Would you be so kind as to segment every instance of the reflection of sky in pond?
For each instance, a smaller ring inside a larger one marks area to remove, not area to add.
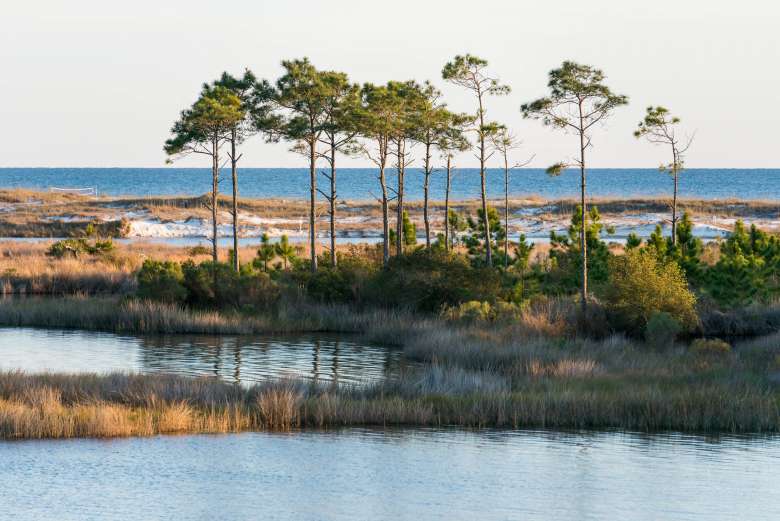
[[[355,383],[378,379],[399,370],[401,355],[399,351],[359,342],[349,338],[330,335],[312,335],[277,337],[186,336],[137,337],[80,331],[0,328],[0,370],[19,369],[32,372],[46,371],[65,372],[99,372],[122,371],[171,373],[192,376],[216,376],[226,380],[250,383],[270,378],[293,376],[346,383]]]
[[[84,519],[117,520],[131,519],[194,520],[198,519],[365,520],[545,520],[717,521],[741,519],[755,521],[780,520],[779,469],[780,439],[739,437],[712,439],[695,436],[604,433],[506,432],[470,432],[446,430],[378,431],[354,429],[340,432],[203,436],[170,436],[102,441],[96,440],[0,442],[2,517],[39,520]]]

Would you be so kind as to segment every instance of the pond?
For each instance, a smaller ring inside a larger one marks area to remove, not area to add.
[[[2,518],[48,520],[204,519],[375,520],[653,520],[780,520],[780,438],[708,438],[680,435],[645,435],[620,433],[474,432],[443,430],[384,431],[349,430],[329,433],[247,434],[212,436],[175,436],[133,439],[0,442]]]
[[[104,372],[120,371],[144,373],[166,373],[190,376],[213,376],[229,381],[249,384],[268,379],[286,377],[302,377],[324,382],[365,383],[396,374],[404,364],[400,350],[370,344],[342,335],[252,336],[155,336],[149,337],[125,336],[95,332],[25,328],[0,328],[0,370],[20,369],[29,372]]]

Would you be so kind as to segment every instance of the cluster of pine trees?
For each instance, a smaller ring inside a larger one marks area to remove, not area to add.
[[[240,78],[224,73],[219,79],[203,85],[199,98],[181,113],[164,148],[170,160],[189,154],[202,154],[211,160],[212,188],[208,204],[212,214],[212,257],[217,262],[218,197],[220,172],[229,162],[232,182],[233,251],[238,252],[237,178],[241,144],[254,135],[271,142],[283,140],[291,143],[291,150],[306,157],[310,174],[309,199],[310,270],[317,271],[315,206],[320,195],[328,202],[331,265],[336,266],[335,246],[337,215],[337,161],[340,155],[363,155],[377,167],[383,222],[383,260],[386,265],[392,250],[401,255],[410,226],[404,207],[404,173],[412,161],[411,148],[419,147],[424,176],[423,211],[425,246],[432,247],[429,202],[429,180],[439,157],[446,175],[444,247],[449,249],[455,223],[449,212],[449,197],[455,153],[472,150],[479,161],[481,184],[481,209],[478,213],[479,223],[470,222],[469,250],[483,255],[485,266],[493,267],[496,248],[503,242],[503,262],[506,267],[510,260],[508,229],[508,182],[510,170],[523,164],[510,162],[510,154],[520,143],[504,124],[489,119],[487,109],[489,97],[509,94],[510,88],[489,72],[487,61],[469,54],[458,56],[444,65],[440,78],[473,94],[474,109],[469,113],[453,112],[442,99],[442,92],[429,82],[391,81],[384,85],[352,83],[345,73],[318,69],[306,59],[282,61],[283,74],[274,82],[258,78],[248,69]],[[588,220],[594,221],[586,201],[587,185],[586,151],[592,146],[591,130],[618,108],[628,103],[628,97],[613,92],[605,83],[604,72],[593,67],[568,61],[549,73],[548,95],[522,105],[521,115],[576,134],[579,152],[572,163],[560,162],[548,168],[549,175],[557,175],[567,168],[576,167],[580,173],[579,233],[566,239],[571,244],[578,242],[580,292],[583,309],[587,305],[589,254]],[[690,140],[683,143],[675,133],[679,120],[662,107],[650,107],[634,135],[669,146],[672,161],[661,168],[672,174],[674,194],[672,208],[672,245],[677,242],[677,181]],[[495,153],[502,159],[505,183],[503,227],[495,210],[488,208],[485,177],[488,162]],[[318,187],[318,166],[325,164],[327,187]],[[528,247],[522,240],[515,248],[515,256],[527,256]],[[386,173],[393,168],[397,184],[390,186]],[[231,255],[234,269],[239,271],[239,255]],[[391,230],[391,212],[395,212],[395,229]]]

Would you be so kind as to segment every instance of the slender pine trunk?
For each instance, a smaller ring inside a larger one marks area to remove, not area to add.
[[[581,152],[580,162],[581,176],[581,221],[582,225],[580,237],[581,255],[582,268],[581,275],[582,279],[581,284],[581,310],[584,318],[587,308],[588,282],[588,263],[586,231],[587,227],[586,190],[585,147],[584,131],[580,132]]]
[[[672,215],[672,224],[671,228],[672,244],[675,247],[677,243],[676,227],[677,221],[677,208],[678,186],[678,154],[675,147],[673,145],[673,192]]]
[[[507,157],[505,152],[504,156],[505,172],[505,187],[504,224],[504,231],[505,235],[504,242],[504,267],[508,269],[508,255],[509,233],[508,224],[509,210],[508,195],[509,173]]]
[[[212,223],[212,258],[215,263],[218,262],[218,246],[217,242],[218,236],[218,192],[219,170],[219,139],[217,135],[212,136],[212,182],[211,201]]]
[[[404,167],[403,163],[404,159],[403,140],[399,139],[397,142],[397,191],[396,220],[396,255],[403,255],[404,244],[403,223],[403,217],[404,201],[403,197],[404,189]]]
[[[450,250],[450,233],[449,210],[449,200],[451,185],[451,156],[448,155],[447,159],[446,176],[445,203],[444,211],[445,215],[445,250],[449,252]]]
[[[430,169],[430,150],[431,146],[430,143],[426,143],[424,181],[424,204],[423,211],[426,248],[430,248],[431,244],[430,239],[429,202],[429,180],[431,172]]]
[[[482,210],[483,214],[482,218],[484,231],[486,258],[486,265],[492,267],[493,263],[492,258],[492,249],[490,233],[489,219],[487,206],[486,183],[486,173],[485,169],[486,157],[486,150],[484,130],[484,112],[481,92],[478,96],[479,102],[479,109],[480,129],[479,133],[480,147],[480,167],[481,189]]]
[[[337,196],[336,189],[336,145],[332,138],[331,141],[331,147],[330,162],[331,166],[330,181],[330,197],[329,201],[330,205],[330,237],[331,259],[331,266],[335,268],[337,266],[336,243],[336,200]]]
[[[386,183],[384,158],[381,162],[379,176],[382,194],[383,233],[383,265],[387,266],[390,254],[389,241],[389,210],[387,184]]]
[[[232,224],[233,232],[233,266],[235,271],[239,273],[240,267],[238,240],[238,227],[237,204],[238,189],[237,186],[237,165],[238,159],[236,155],[236,141],[237,137],[235,127],[231,134],[231,163],[232,185],[232,216],[233,220]]]
[[[310,197],[309,220],[310,248],[311,271],[316,273],[317,269],[316,242],[316,229],[315,216],[316,194],[317,183],[316,168],[316,146],[317,140],[316,136],[312,135],[309,142],[310,152]]]

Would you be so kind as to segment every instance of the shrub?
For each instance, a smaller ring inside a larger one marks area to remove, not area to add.
[[[648,321],[644,332],[644,336],[647,344],[657,348],[667,348],[672,346],[682,328],[678,322],[668,312],[655,312]]]
[[[748,307],[724,311],[712,308],[700,310],[700,314],[703,334],[710,336],[753,336],[768,335],[780,330],[780,306],[755,304]]]
[[[718,357],[726,355],[731,352],[731,347],[729,343],[723,340],[715,338],[709,339],[700,338],[695,340],[690,347],[691,352],[699,356],[708,357]]]
[[[212,250],[203,245],[199,244],[188,249],[187,253],[190,257],[206,255],[210,255]]]
[[[442,312],[442,316],[448,320],[469,323],[487,322],[492,320],[492,310],[491,306],[488,302],[472,301],[468,301],[453,307],[445,307]]]
[[[187,291],[183,284],[184,278],[181,265],[175,262],[167,261],[159,261],[146,259],[137,275],[138,284],[137,297],[170,303],[183,303],[187,296]]]
[[[279,299],[279,288],[270,278],[267,274],[258,272],[250,266],[243,266],[239,274],[227,263],[208,261],[197,265],[189,259],[181,265],[183,273],[183,284],[187,292],[186,302],[191,306],[222,309],[229,308],[250,311],[267,310]]]
[[[111,239],[101,240],[98,239],[91,243],[85,238],[76,238],[74,239],[66,239],[53,243],[47,251],[47,255],[58,258],[62,258],[66,256],[78,257],[82,254],[96,255],[110,252],[114,250],[114,245]]]
[[[468,323],[493,322],[510,323],[519,321],[522,317],[523,308],[516,304],[502,301],[498,301],[491,305],[489,302],[471,301],[467,301],[456,306],[443,308],[441,316],[447,320]]]
[[[602,303],[592,298],[589,301],[584,314],[582,312],[578,297],[576,303],[569,308],[569,313],[567,317],[568,329],[584,336],[594,338],[603,338],[609,335],[612,331],[605,309]]]
[[[323,302],[347,303],[360,305],[363,301],[366,287],[370,280],[377,275],[377,265],[370,260],[354,255],[339,255],[339,261],[336,268],[322,265],[315,274],[307,267],[296,272],[297,279],[304,284],[309,296]]]
[[[655,313],[666,312],[687,331],[695,327],[698,321],[695,311],[695,297],[689,289],[683,272],[676,263],[659,260],[658,256],[646,251],[629,250],[624,255],[611,258],[609,263],[610,275],[610,284],[606,291],[606,304],[610,320],[615,328],[637,335],[644,331],[649,320]]]
[[[466,257],[437,249],[426,250],[421,249],[405,255],[393,257],[387,266],[377,274],[370,287],[371,299],[381,305],[403,307],[420,311],[438,312],[445,306],[456,306],[469,300],[492,301],[500,290],[501,282],[498,272],[494,269],[481,267],[472,267]]]
[[[576,291],[581,286],[582,262],[579,238],[583,229],[581,206],[577,206],[572,214],[571,223],[566,234],[559,234],[551,232],[550,268],[544,279],[545,290],[550,293],[564,294]],[[603,224],[597,207],[591,205],[585,229],[588,259],[588,279],[590,284],[595,285],[606,282],[608,275],[608,263],[612,255],[607,244],[602,238],[605,233],[610,234],[614,233],[613,229]]]
[[[497,301],[492,307],[492,317],[493,321],[503,323],[514,323],[521,319],[524,309],[527,308],[527,304],[524,306],[509,302]]]

